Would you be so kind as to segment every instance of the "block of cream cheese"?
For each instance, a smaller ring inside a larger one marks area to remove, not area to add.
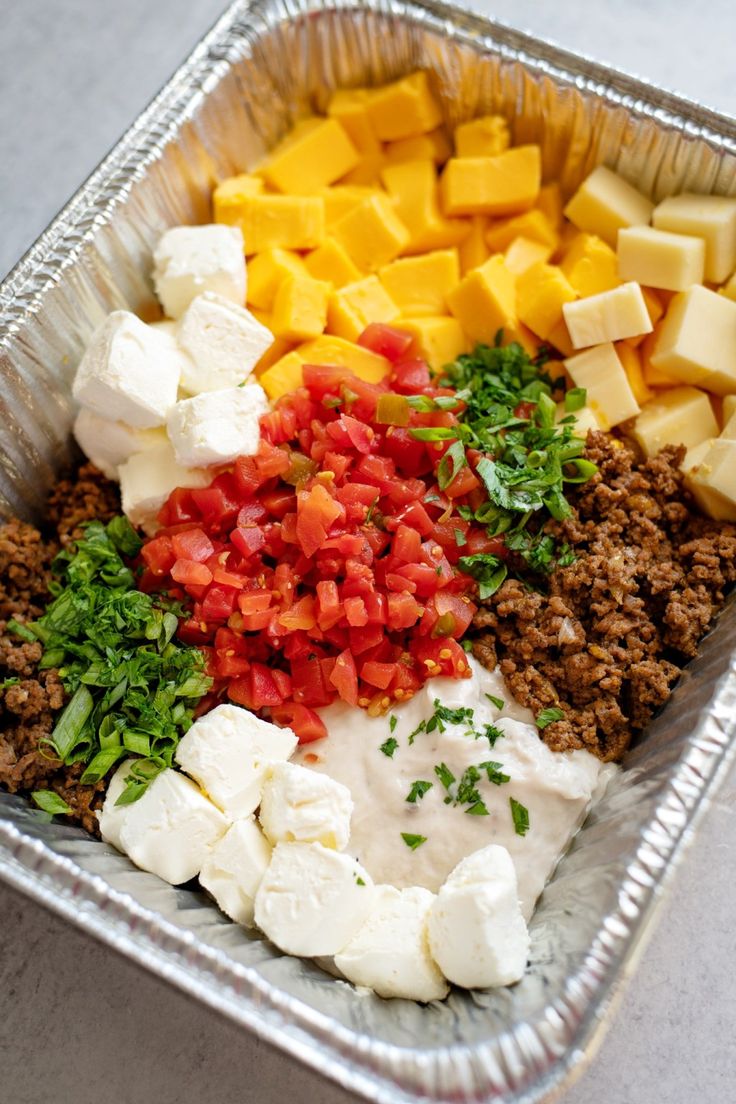
[[[116,802],[126,787],[126,780],[130,773],[131,767],[135,760],[129,758],[121,764],[113,775],[107,788],[102,808],[97,814],[101,836],[104,841],[112,844],[116,849],[123,851],[120,834],[129,806],[117,806]]]
[[[248,383],[244,386],[208,392],[177,402],[170,411],[167,420],[167,430],[178,463],[186,467],[200,467],[227,463],[242,455],[254,455],[258,450],[260,435],[259,418],[270,408],[263,388],[255,383]]]
[[[237,820],[217,842],[208,855],[199,875],[200,884],[211,894],[222,911],[232,920],[247,927],[252,927],[255,897],[271,858],[271,847],[251,815]]]
[[[567,204],[564,214],[578,229],[598,235],[615,249],[617,233],[623,227],[649,224],[654,204],[629,183],[610,169],[600,165],[583,182]]]
[[[119,467],[119,474],[123,512],[133,524],[141,527],[149,534],[156,530],[158,512],[174,489],[178,487],[205,487],[211,482],[212,473],[202,469],[185,467],[177,463],[171,443],[167,440],[133,455]]]
[[[270,864],[257,892],[255,906],[255,923],[275,945],[288,954],[310,956],[335,955],[342,951],[365,921],[373,907],[375,888],[370,876],[358,862],[346,854],[325,847],[319,843],[280,843],[275,847]]]
[[[653,327],[641,288],[636,282],[628,282],[617,287],[577,301],[564,303],[562,310],[573,347],[579,349],[649,333]]]
[[[181,884],[198,875],[211,850],[227,829],[228,821],[191,780],[173,770],[164,769],[150,784],[142,796],[132,804],[124,806],[123,816],[112,826],[112,834],[104,837],[113,842],[140,868],[155,874],[173,885]],[[106,827],[104,814],[100,821],[101,832],[105,832]],[[104,803],[116,800],[109,791]]]
[[[76,401],[102,417],[119,420],[139,429],[155,428],[164,424],[168,411],[175,402],[185,357],[169,334],[146,324],[129,311],[116,311],[111,313],[94,334],[77,370],[72,389]]]
[[[178,327],[178,342],[190,358],[182,369],[181,387],[191,395],[236,386],[247,379],[260,359],[274,341],[273,334],[244,307],[217,293],[207,291],[193,299],[181,318]]]
[[[702,238],[674,233],[646,226],[639,226],[620,229],[618,236],[618,274],[623,281],[634,281],[652,287],[675,291],[681,291],[692,285],[703,281],[705,264],[705,244]]]
[[[154,269],[153,276],[156,293],[168,318],[180,319],[194,298],[206,291],[214,292],[242,306],[246,299],[246,272],[242,230],[238,227],[219,224],[174,227],[163,234],[154,252]]]
[[[427,927],[428,914],[436,896],[424,888],[414,887],[398,890],[391,886],[376,886],[374,906],[366,921],[335,959],[335,964],[344,976],[354,984],[371,988],[382,998],[400,998],[426,1002],[445,999],[449,986],[430,954]]]
[[[702,286],[695,285],[673,297],[661,327],[651,359],[652,366],[668,376],[722,395],[736,392],[736,303]]]
[[[508,850],[497,845],[491,845],[462,860],[447,879],[429,910],[428,923],[429,944],[432,955],[445,976],[455,984],[468,988],[483,988],[510,985],[522,978],[526,965],[530,943],[527,928],[519,905],[516,872]]]
[[[279,762],[271,766],[264,783],[259,816],[261,827],[272,844],[283,842],[318,842],[327,847],[343,850],[348,844],[353,804],[349,789],[335,780],[301,766],[287,762]]]
[[[660,229],[702,238],[706,247],[705,278],[716,283],[726,280],[736,267],[736,197],[708,196],[686,193],[666,198],[655,208],[652,217],[653,225]]]
[[[620,359],[613,344],[609,342],[593,347],[565,360],[564,364],[576,387],[586,388],[587,394],[587,405],[605,430],[639,414],[640,409],[632,390]]]
[[[197,781],[216,805],[232,819],[246,816],[255,811],[261,800],[262,790],[268,768],[275,762],[289,758],[296,748],[297,738],[291,729],[279,727],[261,719],[244,708],[229,704],[221,704],[194,722],[179,742],[175,754],[176,763]]]
[[[632,434],[646,456],[651,457],[666,445],[682,445],[689,449],[718,434],[718,426],[708,394],[693,387],[680,387],[663,390],[643,406],[641,412],[636,419]]]
[[[163,428],[144,430],[137,429],[123,422],[109,420],[86,408],[82,408],[75,419],[73,430],[76,441],[86,456],[108,479],[117,480],[119,466],[129,459],[133,454],[144,451],[148,448],[166,443],[166,434]]]

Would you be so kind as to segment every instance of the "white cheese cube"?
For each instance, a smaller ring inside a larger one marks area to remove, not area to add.
[[[117,480],[119,467],[135,453],[142,452],[151,447],[167,443],[166,434],[162,428],[143,430],[137,429],[125,423],[104,418],[85,408],[81,408],[74,423],[73,432],[76,440],[85,455],[108,479]]]
[[[573,412],[569,412],[565,409],[564,402],[557,405],[556,423],[571,417],[574,418],[574,423],[571,427],[575,436],[585,439],[589,430],[598,431],[603,428],[601,423],[594,410],[588,404]]]
[[[632,391],[623,366],[612,343],[606,343],[587,350],[565,360],[564,364],[575,385],[587,389],[587,404],[602,428],[606,430],[638,414],[640,409]]]
[[[114,810],[112,821],[101,817],[100,826],[105,838],[120,848],[140,868],[155,874],[171,884],[178,885],[198,875],[211,850],[229,826],[226,818],[202,793],[196,785],[183,775],[166,768],[151,783],[142,796],[133,803],[123,807],[122,816],[118,817],[119,809]],[[105,803],[116,798],[108,791]]]
[[[723,419],[723,427],[720,436],[731,439],[736,438],[736,394],[724,396],[722,409]]]
[[[368,987],[384,998],[400,998],[425,1002],[445,999],[450,987],[430,955],[427,928],[427,916],[436,896],[420,886],[399,890],[391,886],[378,886],[376,890],[374,907],[365,923],[335,959],[335,964],[344,976],[356,985]]]
[[[669,376],[722,395],[736,392],[736,303],[701,286],[695,285],[686,291],[677,294],[671,301],[657,338],[655,347],[650,359],[652,366]]]
[[[708,395],[690,386],[663,390],[643,406],[632,430],[632,435],[648,458],[653,456],[666,445],[683,445],[688,449],[718,434],[718,425]]]
[[[263,786],[268,769],[275,762],[288,759],[296,748],[297,738],[291,729],[279,727],[261,719],[242,707],[223,703],[196,720],[179,742],[175,754],[176,763],[195,779],[216,805],[233,820],[254,813],[260,802]]]
[[[252,816],[237,820],[215,845],[207,857],[199,875],[200,884],[212,895],[220,908],[229,918],[246,927],[253,927],[255,896],[271,859],[271,848]]]
[[[685,483],[703,512],[716,520],[736,521],[736,439],[718,438],[709,442],[709,447],[702,446],[697,450],[693,450],[687,455],[683,469],[687,463]]]
[[[716,283],[726,280],[736,267],[736,198],[699,195],[686,193],[665,199],[653,210],[652,221],[654,226],[660,229],[703,238],[706,247],[705,278]]]
[[[620,176],[605,166],[599,166],[589,175],[569,201],[564,212],[566,216],[578,229],[598,235],[615,249],[617,233],[622,227],[649,224],[654,204]]]
[[[172,446],[167,440],[132,456],[119,467],[119,474],[123,512],[133,524],[141,527],[150,535],[157,527],[157,514],[173,490],[178,487],[194,488],[207,486],[211,482],[212,473],[179,465],[176,461]]]
[[[206,292],[192,301],[178,324],[178,341],[191,359],[182,372],[181,386],[192,395],[237,386],[248,377],[259,360],[274,342],[274,335],[244,307],[214,292]]]
[[[705,244],[702,238],[672,233],[646,226],[637,226],[620,230],[618,236],[618,273],[621,280],[636,281],[647,286],[675,291],[684,290],[693,284],[702,283],[704,277],[705,257]]]
[[[563,305],[563,313],[573,347],[579,349],[649,333],[653,328],[641,288],[638,283],[630,282],[607,291]]]
[[[275,847],[270,864],[256,895],[255,910],[255,923],[275,945],[288,954],[310,956],[335,955],[342,951],[365,921],[373,906],[375,887],[370,876],[357,861],[345,854],[325,847],[318,843],[280,843]]]
[[[170,336],[147,325],[130,312],[116,311],[111,313],[94,334],[78,368],[72,388],[75,399],[81,404],[103,417],[122,421],[138,429],[154,428],[164,424],[167,413],[176,400],[178,386],[185,357]]]
[[[481,988],[510,985],[522,978],[526,965],[530,943],[526,925],[519,905],[516,872],[507,849],[491,844],[461,861],[442,886],[429,912],[428,930],[431,953],[445,976],[453,983],[468,988]]]
[[[272,844],[287,842],[318,842],[327,847],[343,851],[349,840],[353,803],[349,789],[340,782],[296,764],[282,762],[272,765],[264,783],[259,814],[261,827]]]
[[[153,276],[156,293],[168,318],[179,320],[195,297],[207,291],[213,292],[241,306],[246,302],[246,272],[242,232],[239,227],[212,224],[200,226],[181,226],[170,229],[162,236],[154,252],[154,269]]]
[[[167,420],[167,430],[178,463],[186,467],[198,467],[226,464],[241,455],[254,455],[258,450],[260,435],[259,418],[270,408],[263,388],[255,383],[249,383],[244,386],[208,392],[177,402],[170,411]]]
[[[126,787],[126,780],[129,775],[134,759],[127,759],[118,768],[111,779],[106,792],[102,808],[97,814],[101,836],[104,841],[110,843],[119,851],[123,851],[120,834],[129,806],[116,806],[116,802]]]

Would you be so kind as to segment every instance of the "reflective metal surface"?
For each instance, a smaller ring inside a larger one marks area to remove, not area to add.
[[[91,331],[108,310],[124,305],[145,312],[154,304],[149,278],[151,247],[166,225],[208,219],[210,189],[215,178],[248,167],[309,106],[321,107],[333,86],[379,82],[421,65],[433,69],[450,124],[482,111],[500,111],[512,118],[514,141],[540,141],[547,178],[558,177],[569,191],[600,160],[657,196],[683,189],[736,193],[736,123],[454,8],[386,2],[316,4],[268,0],[253,5],[235,4],[0,288],[0,494],[5,511],[37,514],[54,470],[65,457],[71,409],[68,383]],[[453,995],[447,1003],[427,1008],[361,994],[227,922],[198,892],[168,887],[82,832],[47,822],[20,799],[0,796],[0,875],[125,953],[345,1085],[375,1101],[456,1100],[538,1101],[579,1059],[605,1016],[694,824],[727,765],[736,699],[736,617],[727,610],[673,696],[584,828],[543,896],[532,926],[532,960],[526,979],[511,991]]]

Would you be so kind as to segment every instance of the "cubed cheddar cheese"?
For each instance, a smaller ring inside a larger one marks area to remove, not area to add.
[[[565,357],[569,357],[573,355],[575,351],[563,316],[559,321],[550,332],[546,340]]]
[[[502,329],[506,331],[516,329],[518,322],[516,307],[516,280],[513,274],[506,268],[502,257],[497,255],[466,275],[448,297],[448,305],[451,312],[458,321],[469,338],[475,341],[493,344],[497,332]]]
[[[229,216],[229,212],[240,205],[244,198],[262,193],[265,185],[261,177],[249,174],[241,174],[221,181],[216,187],[213,193],[213,216],[215,222],[232,224],[232,220]]]
[[[536,208],[517,216],[492,223],[486,235],[486,240],[492,252],[503,252],[517,238],[522,236],[548,246],[550,255],[559,246],[559,235],[544,213]]]
[[[321,188],[338,180],[358,164],[359,154],[339,120],[332,117],[307,119],[297,125],[270,153],[260,169],[260,173],[271,186],[283,193],[303,195],[316,193]]]
[[[426,159],[387,166],[382,170],[381,178],[386,189],[394,203],[397,215],[409,230],[409,240],[401,252],[413,255],[431,250],[451,247],[460,243],[470,230],[466,220],[444,218],[438,205],[438,188],[435,167],[432,161]]]
[[[562,227],[563,219],[563,204],[561,190],[559,183],[555,181],[541,186],[535,206],[544,213],[552,226],[558,230]]]
[[[338,120],[351,140],[356,150],[362,155],[372,155],[381,154],[382,146],[374,130],[368,114],[368,103],[372,92],[367,89],[347,89],[334,92],[327,106],[327,115]]]
[[[717,520],[736,521],[736,440],[719,438],[701,444],[688,453],[683,467],[685,471],[685,483],[703,512]]]
[[[666,445],[682,445],[689,449],[718,434],[718,427],[708,395],[704,392],[692,387],[679,387],[663,391],[644,405],[634,424],[632,435],[646,456],[651,458]]]
[[[520,320],[542,339],[546,339],[562,319],[563,306],[576,300],[576,293],[567,280],[559,267],[538,262],[519,276],[517,282],[517,309]]]
[[[530,238],[521,236],[514,239],[506,249],[504,256],[506,266],[518,277],[534,265],[547,263],[553,251],[550,247]]]
[[[340,367],[370,383],[378,383],[390,373],[391,365],[385,358],[338,336],[324,334],[314,340],[300,345],[271,366],[260,376],[259,382],[272,402],[280,397],[299,388],[303,382],[303,365],[307,363]]]
[[[442,121],[442,110],[431,89],[427,72],[419,71],[375,90],[370,94],[367,105],[368,117],[378,138],[383,141],[394,141],[424,134],[437,128]]]
[[[470,227],[466,237],[458,246],[461,274],[464,275],[485,262],[490,256],[490,250],[484,238],[490,224],[489,216],[478,215],[470,217],[467,221]]]
[[[456,157],[484,157],[495,156],[505,151],[510,146],[510,136],[508,124],[505,118],[499,115],[486,115],[456,126],[454,135]]]
[[[618,275],[623,280],[633,280],[652,287],[680,291],[696,283],[702,283],[705,263],[705,242],[700,238],[668,232],[647,226],[622,228],[618,234]]]
[[[327,320],[327,309],[331,285],[308,276],[289,276],[279,286],[275,297],[272,318],[272,329],[275,335],[289,341],[305,341],[316,337],[324,331]]]
[[[392,323],[399,317],[400,309],[374,274],[347,285],[332,293],[329,299],[327,318],[327,326],[328,332],[355,342],[370,323]]]
[[[612,247],[616,247],[618,230],[624,227],[649,224],[654,204],[623,178],[602,164],[592,172],[580,186],[565,208],[564,214],[578,229],[595,234],[602,238]]]
[[[293,343],[283,338],[275,338],[272,344],[255,365],[253,370],[256,377],[260,376],[268,369],[292,351]],[[267,315],[268,321],[263,318],[258,318],[271,329],[272,322],[271,317]]]
[[[269,399],[274,402],[284,395],[293,392],[303,384],[303,366],[305,362],[296,351],[292,349],[259,375],[259,382],[265,391]]]
[[[654,397],[655,392],[648,386],[643,373],[641,360],[638,349],[632,346],[626,341],[622,341],[615,344],[616,351],[623,366],[632,391],[638,403],[642,406]]]
[[[651,360],[652,365],[680,381],[702,387],[721,395],[736,393],[736,304],[700,285],[695,285],[674,297],[667,310]]]
[[[446,216],[485,214],[500,216],[520,213],[532,207],[538,197],[541,184],[541,151],[537,145],[526,145],[510,149],[494,157],[452,158],[447,163],[440,179],[440,191],[442,206]]]
[[[401,258],[382,268],[379,274],[382,283],[402,314],[407,317],[436,316],[448,313],[447,298],[460,281],[460,268],[457,250],[451,249],[426,253],[422,256]]]
[[[598,236],[586,233],[577,233],[566,250],[560,266],[568,280],[580,297],[588,297],[617,287],[621,282],[618,275],[618,264],[616,254],[612,248]]]
[[[361,154],[358,164],[341,178],[339,183],[346,186],[377,186],[380,182],[380,174],[386,163],[385,155],[382,149],[376,152]]]
[[[316,279],[326,281],[332,284],[334,288],[338,289],[359,279],[361,274],[357,267],[350,258],[343,246],[331,238],[327,238],[317,249],[307,254],[304,259],[304,265],[309,274]]]
[[[377,190],[370,186],[358,185],[345,185],[342,184],[323,189],[319,194],[323,198],[325,209],[325,222],[328,232],[333,224],[345,214],[357,207],[366,199],[375,194]]]
[[[298,254],[282,249],[277,248],[266,250],[251,258],[247,266],[247,303],[261,311],[271,311],[278,287],[288,276],[303,276],[307,274],[303,260]]]
[[[587,394],[587,404],[593,412],[603,429],[607,430],[639,414],[640,410],[630,386],[623,367],[612,343],[604,343],[565,360],[564,365],[576,387],[586,388]]]
[[[367,197],[337,220],[331,228],[331,235],[345,250],[355,265],[363,272],[373,272],[398,257],[410,241],[410,232],[397,214],[388,196],[377,192]]]
[[[431,159],[436,165],[442,165],[452,154],[452,149],[446,132],[443,127],[439,127],[435,130],[428,133],[387,143],[384,149],[386,164],[393,164],[407,161]]]
[[[701,238],[705,243],[705,279],[718,283],[726,280],[736,267],[736,198],[700,195],[685,193],[664,199],[654,210],[652,220],[654,227],[679,234],[690,235]]]
[[[451,317],[423,317],[413,319],[403,318],[398,325],[400,329],[405,330],[413,335],[412,353],[426,361],[435,373],[457,358],[460,354],[468,351],[469,345],[462,327],[456,319]]]
[[[303,250],[315,248],[325,237],[325,221],[324,202],[321,197],[307,196],[263,195],[243,196],[241,202],[228,208],[219,221],[240,227],[244,240],[245,251],[248,256],[272,248]]]
[[[640,286],[632,281],[611,290],[573,302],[566,303],[562,309],[573,345],[578,349],[651,332],[652,326]]]

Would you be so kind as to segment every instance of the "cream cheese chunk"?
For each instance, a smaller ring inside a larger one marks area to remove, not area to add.
[[[110,801],[113,805],[123,787],[110,788],[105,800],[100,826],[103,837],[124,852],[140,868],[156,875],[173,885],[181,884],[198,875],[214,845],[227,829],[228,821],[189,778],[170,769],[164,769],[150,784],[141,797],[133,803],[123,807],[122,816],[119,808],[111,808],[111,818],[106,819],[105,808]],[[115,776],[120,782],[121,768]]]
[[[736,267],[736,198],[685,193],[664,199],[653,211],[652,220],[654,227],[679,234],[701,237],[706,246],[705,269],[705,278],[717,284],[727,279]]]
[[[427,928],[427,918],[436,896],[423,888],[415,887],[398,890],[390,886],[376,886],[374,906],[367,919],[343,950],[335,958],[335,965],[347,979],[356,985],[368,987],[384,998],[401,998],[425,1002],[444,999],[450,990],[447,982],[431,956]]]
[[[702,238],[678,234],[646,226],[639,226],[621,229],[618,234],[618,276],[625,281],[635,281],[646,286],[681,292],[691,285],[703,282],[705,265],[705,244]]]
[[[524,915],[530,916],[535,902],[586,813],[601,776],[602,763],[586,751],[554,753],[541,740],[528,711],[514,703],[499,673],[488,671],[471,658],[472,678],[461,680],[442,678],[429,680],[411,699],[393,711],[397,721],[391,733],[388,717],[361,715],[357,724],[355,709],[339,701],[320,711],[329,736],[299,748],[294,760],[336,779],[349,788],[354,804],[348,852],[360,860],[376,882],[403,888],[417,885],[436,892],[461,858],[493,842],[506,847],[516,865]],[[488,809],[488,816],[469,816],[462,805],[445,804],[446,793],[434,769],[444,762],[458,781],[466,770],[486,761],[499,762],[509,781],[499,786],[489,783],[484,773],[477,784]],[[468,724],[446,723],[430,732],[419,732],[409,744],[410,733],[434,714],[435,698],[449,708],[473,708],[473,727],[481,732],[491,723],[501,732],[491,748],[488,738],[467,736]],[[509,800],[512,796],[529,810],[530,828],[525,836],[516,835]],[[416,803],[406,801],[415,780],[432,781],[432,787]],[[426,841],[412,851],[401,834],[424,836]],[[391,758],[380,749],[390,736],[397,743]],[[487,694],[504,701],[503,712],[487,698]]]
[[[652,366],[669,376],[723,395],[736,392],[736,303],[702,286],[695,285],[672,299],[658,335],[651,359]]]
[[[206,292],[193,299],[180,320],[178,327],[178,342],[190,358],[182,371],[181,387],[192,395],[237,386],[250,376],[256,364],[273,343],[275,337],[245,307],[213,292]]]
[[[641,287],[636,282],[628,282],[617,287],[586,298],[563,304],[562,310],[573,347],[579,349],[649,333],[653,328]]]
[[[268,769],[275,762],[289,758],[296,748],[297,738],[290,728],[281,728],[236,705],[221,704],[195,721],[179,742],[174,756],[177,764],[195,779],[216,805],[231,819],[247,816],[257,810]]]
[[[325,847],[319,843],[280,843],[274,849],[271,861],[258,890],[255,903],[255,923],[275,945],[288,954],[310,956],[335,955],[342,951],[368,917],[373,905],[375,889],[371,877],[361,865],[348,855]]]
[[[137,429],[122,422],[103,417],[86,408],[82,408],[76,417],[73,428],[74,437],[87,458],[109,479],[115,481],[119,480],[119,467],[137,452],[142,452],[151,447],[167,443],[164,428],[144,430]]]
[[[259,821],[266,836],[272,844],[284,842],[318,842],[329,848],[343,850],[348,844],[353,803],[348,787],[328,777],[289,762],[272,764],[265,779],[259,813]]]
[[[600,165],[583,182],[567,204],[564,214],[578,229],[598,235],[615,248],[617,233],[621,228],[649,224],[654,204],[629,183],[609,168]]]
[[[270,862],[271,848],[252,815],[237,820],[216,843],[207,857],[199,875],[200,884],[211,894],[222,911],[232,920],[246,927],[252,927],[254,922],[254,905],[256,893]]]
[[[137,429],[148,429],[163,425],[169,410],[175,402],[185,356],[170,335],[145,324],[129,311],[113,311],[93,335],[76,373],[72,388],[74,398],[82,405],[104,418],[112,417]]]
[[[179,401],[170,409],[167,420],[167,429],[177,462],[185,467],[195,467],[225,464],[242,455],[254,455],[258,450],[260,435],[259,418],[270,408],[263,388],[255,383],[249,383],[244,386],[205,392],[197,396]]]
[[[116,803],[126,787],[126,781],[135,760],[129,759],[123,762],[114,773],[107,788],[102,808],[97,814],[101,837],[106,842],[111,843],[118,851],[123,851],[120,834],[129,806],[117,806]]]
[[[513,862],[506,848],[491,845],[463,859],[447,879],[429,910],[428,931],[431,953],[445,976],[455,984],[468,988],[483,988],[511,985],[523,976],[529,952],[529,937],[518,899],[516,874]]]
[[[680,387],[665,390],[645,404],[636,420],[632,434],[646,456],[651,457],[667,444],[684,446],[688,449],[718,434],[718,426],[708,394],[693,387]]]
[[[169,319],[180,319],[193,299],[205,292],[214,292],[242,306],[246,298],[246,270],[242,232],[240,228],[218,224],[174,227],[163,234],[154,252],[154,267],[153,276],[156,293]]]
[[[212,473],[199,469],[186,467],[177,463],[173,449],[167,439],[160,444],[156,444],[132,456],[119,467],[122,509],[132,523],[141,527],[150,535],[157,527],[157,514],[173,490],[178,487],[194,488],[207,486],[211,481]]]
[[[609,342],[586,350],[564,361],[565,367],[577,387],[585,388],[587,392],[587,406],[599,423],[599,427],[606,430],[639,414],[640,409],[630,385],[624,368],[613,344]]]

